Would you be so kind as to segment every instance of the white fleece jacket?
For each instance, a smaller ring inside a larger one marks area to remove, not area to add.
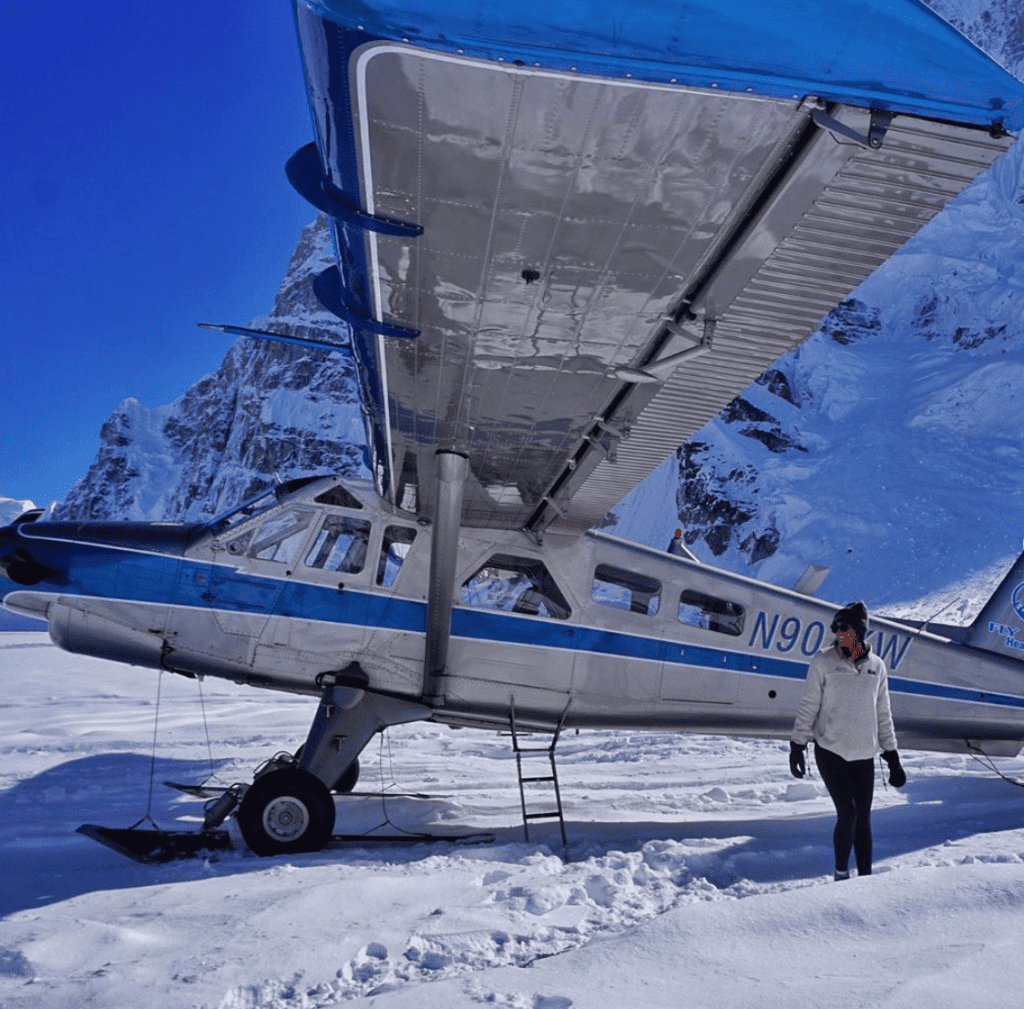
[[[880,748],[884,751],[897,750],[897,741],[891,714],[887,670],[884,661],[871,651],[857,663],[842,658],[835,644],[815,655],[809,666],[805,689],[798,707],[792,737],[793,742],[804,745],[812,741],[848,760],[874,759]]]

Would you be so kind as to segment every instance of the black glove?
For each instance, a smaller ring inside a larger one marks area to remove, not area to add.
[[[806,772],[806,744],[802,745],[791,741],[790,746],[789,763],[791,774],[797,778],[801,778],[805,776]]]
[[[895,750],[883,752],[881,756],[885,760],[889,767],[890,772],[889,777],[889,784],[898,789],[903,787],[906,783],[907,779],[906,774],[901,765],[898,752]]]

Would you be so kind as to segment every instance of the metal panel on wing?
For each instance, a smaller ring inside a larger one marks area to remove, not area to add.
[[[430,507],[433,454],[439,446],[467,453],[471,463],[463,518],[469,524],[524,526],[569,456],[588,435],[597,413],[624,385],[615,370],[632,365],[677,303],[689,279],[746,206],[751,184],[802,115],[799,102],[534,72],[387,45],[368,46],[355,63],[364,199],[368,212],[421,222],[425,234],[415,239],[368,234],[370,269],[382,318],[422,333],[416,342],[382,344],[392,412],[393,460],[416,486],[419,511]]]

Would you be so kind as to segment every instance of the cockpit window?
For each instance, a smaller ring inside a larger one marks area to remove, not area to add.
[[[323,570],[353,573],[361,572],[365,565],[371,528],[371,522],[340,515],[328,515],[305,559],[306,566]]]
[[[416,529],[402,526],[388,526],[383,535],[376,579],[378,585],[388,587],[395,581],[416,536]]]
[[[653,616],[658,612],[662,586],[659,580],[638,573],[600,563],[595,571],[592,589],[592,598],[600,604],[637,613]]]
[[[535,559],[496,554],[462,585],[461,596],[464,603],[485,608],[567,620],[571,611],[568,603],[543,563]]]
[[[301,507],[287,507],[269,518],[261,525],[248,549],[248,557],[285,564],[293,564],[308,533],[309,527],[316,515],[313,510]]]
[[[353,510],[360,510],[363,506],[350,492],[341,485],[337,485],[320,494],[313,500],[317,503],[347,508]]]

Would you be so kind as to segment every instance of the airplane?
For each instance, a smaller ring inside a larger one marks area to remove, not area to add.
[[[233,814],[247,846],[260,855],[319,850],[333,836],[336,794],[355,787],[361,750],[384,727],[421,720],[504,731],[612,728],[788,738],[810,658],[828,643],[834,604],[818,598],[813,570],[790,590],[702,564],[683,547],[657,551],[594,528],[620,499],[777,358],[810,336],[824,316],[1008,148],[1024,122],[1024,87],[917,0],[707,0],[702,5],[589,0],[503,5],[490,0],[304,1],[293,4],[316,138],[287,163],[288,180],[330,220],[338,259],[312,286],[338,324],[321,332],[266,332],[226,325],[225,332],[353,354],[357,364],[372,478],[363,481],[319,474],[287,480],[207,523],[67,522],[28,512],[0,532],[2,605],[45,621],[60,648],[159,670],[318,697],[317,711],[301,751],[273,759],[206,819],[209,832]],[[1024,556],[968,629],[873,619],[870,642],[886,662],[901,747],[1012,756],[1024,746]]]

